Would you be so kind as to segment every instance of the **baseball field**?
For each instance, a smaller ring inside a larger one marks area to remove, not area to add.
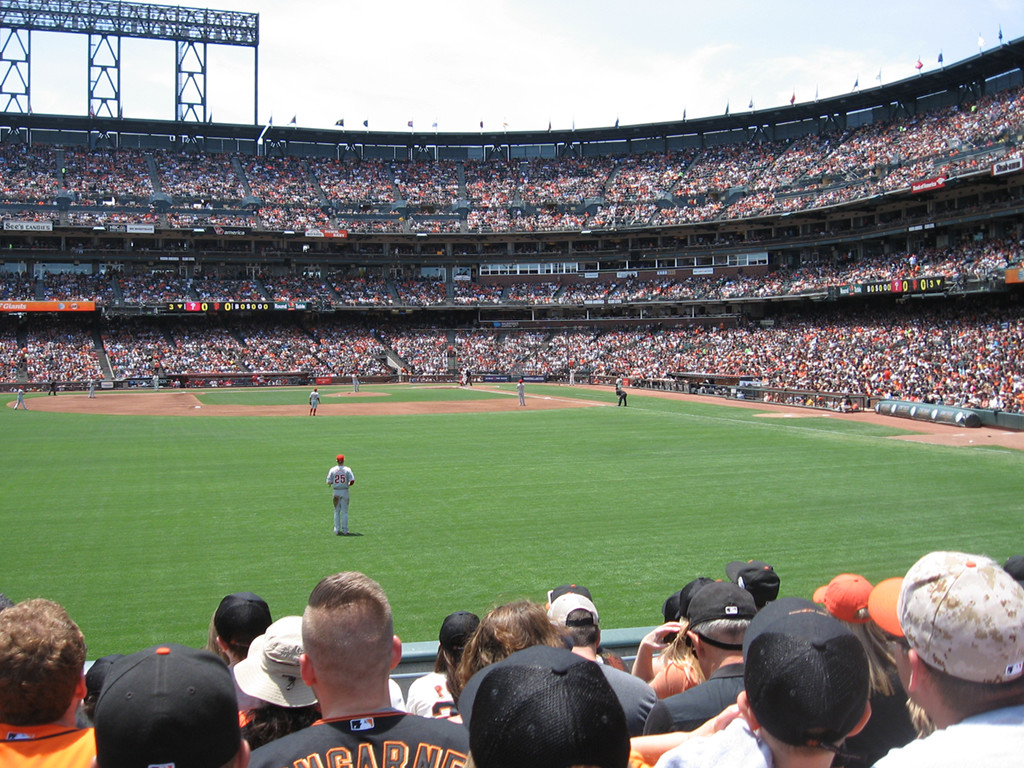
[[[300,612],[315,582],[336,570],[361,570],[381,582],[392,600],[398,634],[406,641],[434,639],[442,617],[460,608],[482,613],[495,604],[522,597],[543,601],[546,589],[568,582],[584,583],[594,595],[607,629],[657,624],[663,599],[698,574],[721,578],[729,560],[758,558],[772,563],[781,576],[782,593],[805,596],[836,573],[854,570],[874,580],[903,573],[922,553],[939,548],[983,552],[999,560],[1024,552],[1024,458],[1020,436],[996,430],[935,426],[870,415],[853,416],[631,391],[628,408],[616,408],[612,389],[529,384],[526,407],[518,407],[513,384],[472,387],[400,385],[325,387],[318,417],[308,417],[307,387],[174,392],[102,392],[92,401],[83,393],[27,396],[29,411],[13,411],[14,395],[5,395],[0,414],[0,590],[15,600],[41,596],[62,602],[85,632],[91,658],[166,641],[202,645],[212,613],[224,593],[249,589],[267,598],[275,617]],[[324,480],[340,451],[355,473],[350,512],[353,537],[332,536],[331,493]]]

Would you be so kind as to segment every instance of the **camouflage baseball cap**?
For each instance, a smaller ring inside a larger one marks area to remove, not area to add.
[[[939,551],[924,556],[906,573],[898,602],[898,613],[901,626],[909,644],[926,663],[958,679],[981,683],[1002,683],[1017,679],[1024,674],[1024,588],[996,563],[985,556]]]

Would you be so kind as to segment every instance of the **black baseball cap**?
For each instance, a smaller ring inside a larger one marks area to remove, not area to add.
[[[750,623],[743,642],[745,691],[751,708],[760,725],[769,733],[786,744],[834,749],[856,726],[864,714],[869,694],[869,670],[867,657],[861,643],[843,623],[833,617],[822,607],[808,600],[790,597],[776,601],[762,609]]]
[[[558,597],[569,593],[581,595],[592,601],[592,595],[587,588],[573,584],[567,584],[555,588],[549,591],[547,595],[547,604],[550,606]]]
[[[220,603],[214,615],[214,626],[219,637],[226,643],[248,647],[255,638],[265,633],[266,629],[273,623],[270,610],[265,600],[252,592],[237,592],[225,596]]]
[[[691,629],[697,631],[700,625],[711,621],[729,619],[752,619],[757,612],[754,599],[749,592],[730,582],[712,582],[699,589],[690,600],[687,614]]]
[[[465,611],[459,611],[446,616],[439,631],[439,644],[449,652],[461,651],[470,637],[479,625],[480,621],[478,615]]]
[[[665,621],[677,621],[687,616],[690,602],[697,591],[708,584],[713,583],[713,579],[706,577],[698,577],[688,583],[680,590],[674,593],[667,598],[663,606],[663,614]]]
[[[778,575],[768,563],[756,560],[746,562],[738,561],[729,562],[726,566],[726,575],[732,582],[752,593],[758,609],[777,598],[780,590],[780,580]]]
[[[94,716],[97,763],[105,768],[147,768],[155,765],[182,768],[219,768],[233,758],[239,750],[241,737],[235,686],[231,673],[221,659],[211,653],[173,644],[150,647],[118,660],[110,669],[97,702]]]
[[[473,761],[478,768],[561,768],[574,765],[584,765],[599,768],[627,768],[630,748],[628,728],[623,708],[599,666],[565,649],[545,648],[546,663],[512,664],[504,663],[496,666],[481,683],[473,704],[469,738]]]

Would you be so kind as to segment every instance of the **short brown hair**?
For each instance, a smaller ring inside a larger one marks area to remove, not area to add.
[[[62,717],[71,704],[76,688],[82,679],[86,654],[86,646],[82,632],[61,605],[45,599],[31,599],[0,612],[0,721],[14,725],[39,725],[53,722]]]
[[[377,582],[359,572],[343,572],[323,578],[312,592],[303,615],[302,633],[305,652],[315,666],[320,677],[335,685],[353,681],[366,681],[390,673],[393,630],[392,612],[385,592]]]

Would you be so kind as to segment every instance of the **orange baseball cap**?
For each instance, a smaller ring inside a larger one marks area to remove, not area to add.
[[[853,623],[867,623],[870,619],[868,612],[868,601],[873,588],[867,579],[857,574],[844,573],[836,576],[826,585],[819,587],[814,593],[813,598],[814,602],[823,604],[830,614],[844,622]]]
[[[898,602],[904,579],[900,577],[893,577],[879,582],[872,591],[868,599],[868,610],[871,620],[888,634],[903,638],[904,634],[899,621]]]

